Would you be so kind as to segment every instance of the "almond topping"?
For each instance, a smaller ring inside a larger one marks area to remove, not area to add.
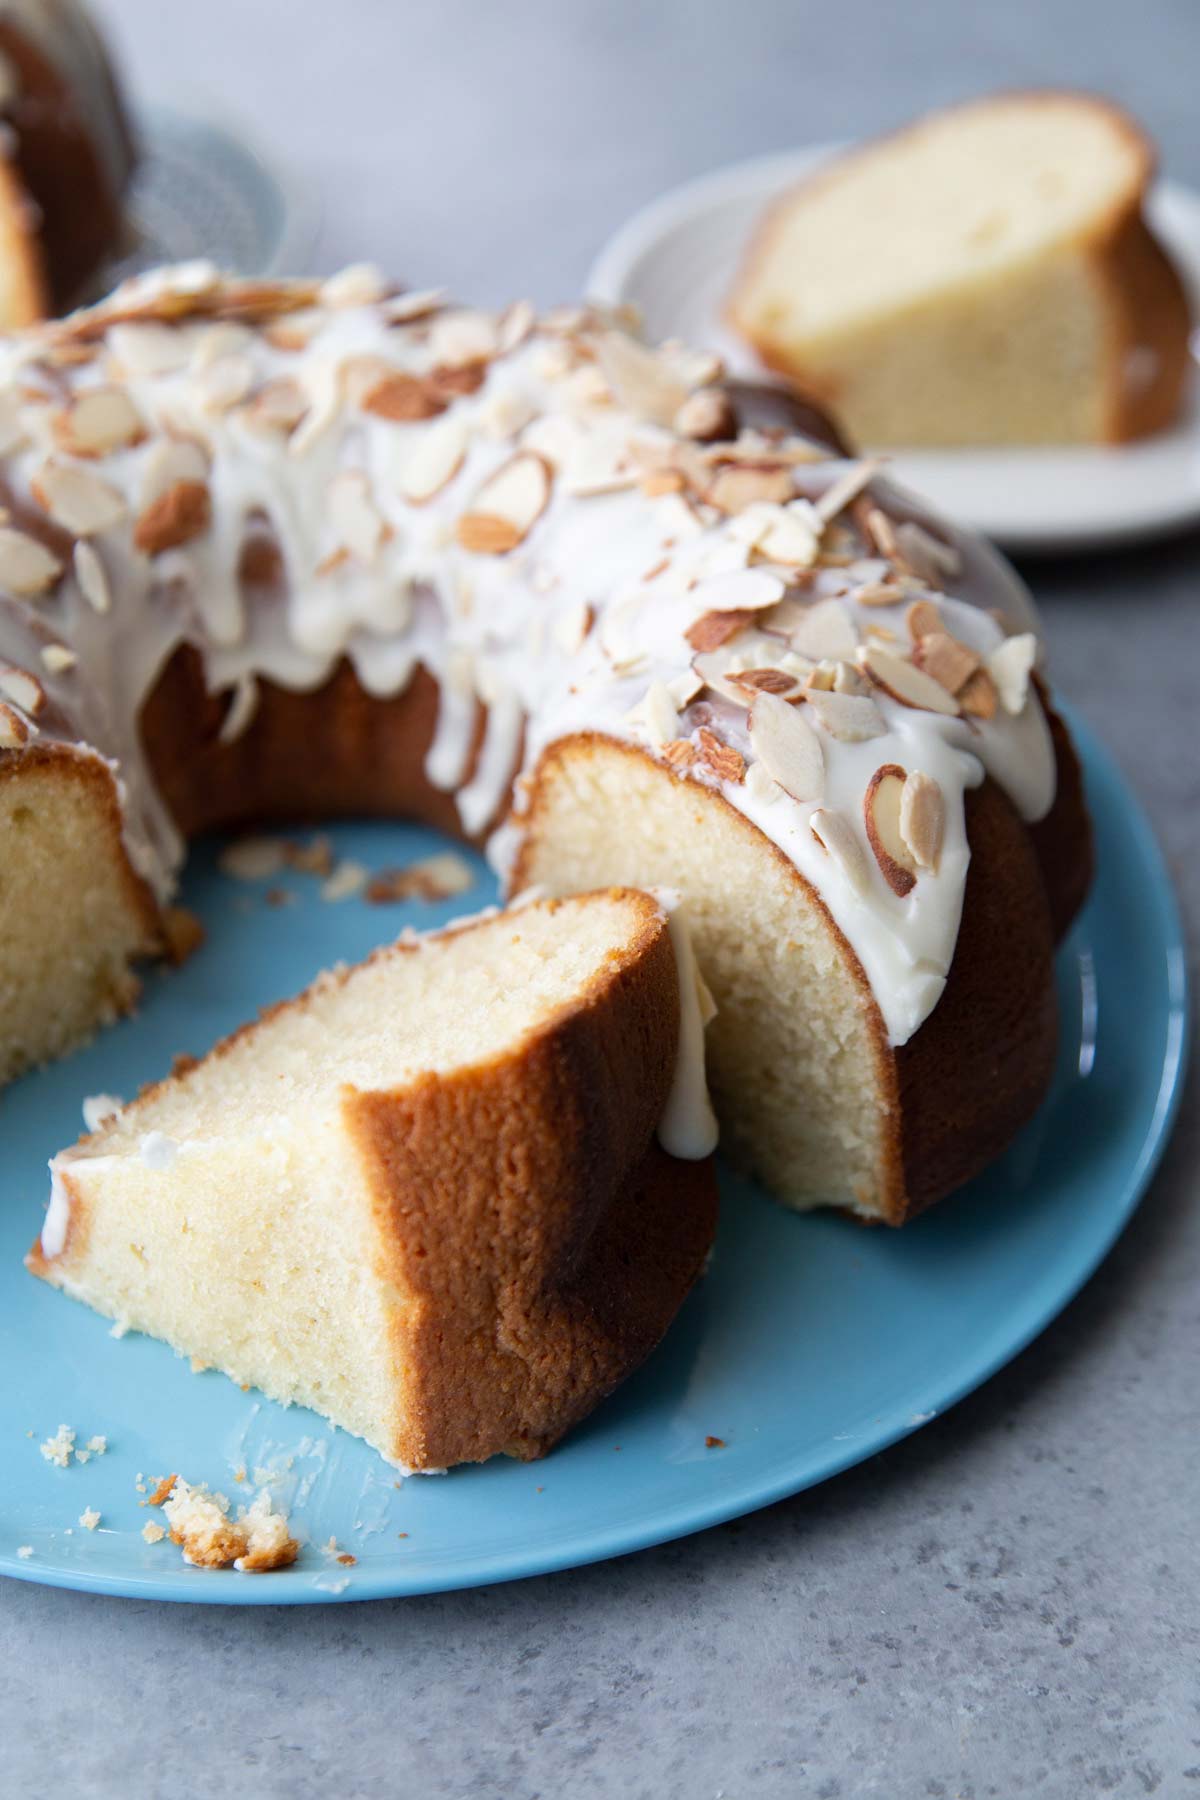
[[[76,537],[84,537],[108,530],[125,518],[127,509],[123,495],[87,468],[51,459],[45,463],[31,483],[32,493],[38,504],[60,525]]]
[[[922,599],[912,603],[906,613],[906,623],[912,638],[915,643],[932,634],[944,631],[941,615],[933,602]]]
[[[738,687],[754,693],[762,692],[776,695],[791,702],[804,696],[804,686],[797,677],[780,668],[763,667],[739,671],[730,670],[727,679]]]
[[[689,398],[689,388],[668,367],[663,357],[624,332],[610,330],[597,339],[596,351],[599,364],[620,405],[641,418],[660,425],[669,427]]]
[[[954,698],[938,681],[895,653],[872,641],[859,651],[859,662],[877,685],[892,698],[909,707],[947,715],[958,715],[959,708]]]
[[[151,377],[173,372],[183,368],[190,361],[191,345],[188,333],[170,325],[147,322],[114,324],[107,334],[108,346],[121,368],[136,376]]]
[[[815,660],[840,660],[854,657],[858,641],[857,632],[852,618],[846,607],[837,599],[819,600],[803,610],[789,632],[790,640],[797,650]]]
[[[422,379],[407,372],[396,371],[376,382],[361,399],[362,410],[393,422],[415,422],[435,417],[446,409],[447,401]]]
[[[251,389],[254,379],[254,367],[249,357],[241,353],[219,355],[196,376],[194,385],[204,407],[213,412],[227,411],[244,399]]]
[[[754,613],[748,610],[712,611],[703,615],[688,628],[684,635],[691,648],[700,653],[715,650],[733,638],[754,620]]]
[[[103,615],[111,611],[111,593],[104,565],[94,547],[83,540],[74,545],[73,560],[74,572],[82,595],[97,613]]]
[[[679,726],[679,719],[666,686],[660,680],[651,683],[641,702],[627,716],[628,721],[640,730],[654,747],[660,748],[674,738]]]
[[[917,640],[913,654],[913,662],[942,685],[950,693],[957,694],[980,665],[980,659],[976,653],[944,630],[929,632]]]
[[[689,396],[678,410],[672,422],[672,428],[681,435],[705,442],[718,441],[732,437],[736,430],[736,422],[732,405],[727,394],[718,388],[703,388]]]
[[[55,675],[64,673],[76,666],[78,659],[75,653],[65,645],[53,643],[43,647],[40,653],[42,663],[48,674]]]
[[[673,468],[664,468],[649,470],[641,479],[639,484],[642,494],[649,498],[657,498],[672,493],[682,492],[686,487],[686,479],[682,472]]]
[[[388,525],[372,499],[368,478],[362,471],[344,470],[332,479],[328,492],[329,516],[339,543],[345,547],[361,562],[372,563],[388,534]]]
[[[461,310],[439,314],[435,319],[430,331],[430,346],[435,363],[449,367],[457,367],[483,362],[495,355],[499,347],[497,321],[491,314],[477,311]]]
[[[941,853],[945,824],[945,804],[941,787],[936,780],[919,771],[908,773],[901,795],[898,824],[901,838],[919,867],[936,870]]]
[[[72,454],[83,457],[100,457],[138,443],[145,435],[142,421],[127,393],[117,387],[94,387],[80,394],[54,421],[55,435],[61,447]]]
[[[997,689],[992,677],[986,669],[978,668],[959,691],[957,697],[962,713],[972,717],[990,719],[995,716],[997,705]]]
[[[447,403],[454,398],[475,393],[485,382],[488,364],[483,361],[472,361],[466,363],[434,367],[427,378],[430,387],[435,396]]]
[[[250,399],[243,415],[248,423],[263,430],[276,430],[286,433],[294,429],[304,417],[308,409],[308,402],[303,390],[296,381],[288,377],[280,377],[264,384]]]
[[[468,439],[465,425],[458,419],[450,417],[438,422],[421,435],[404,465],[399,481],[399,489],[403,497],[414,505],[424,505],[446,487],[458,473],[465,457]]]
[[[843,814],[828,809],[818,808],[813,812],[810,823],[813,833],[822,846],[837,863],[854,891],[861,894],[866,892],[868,885],[868,866],[861,843],[850,822]]]
[[[211,520],[211,500],[208,486],[202,482],[184,480],[175,482],[140,514],[135,523],[133,537],[135,548],[144,555],[153,556],[187,543],[207,530]]]
[[[471,508],[458,522],[458,540],[466,549],[501,555],[522,542],[547,505],[551,494],[552,476],[549,464],[537,452],[521,451],[494,473],[477,493]]]
[[[143,511],[178,482],[204,483],[207,479],[209,466],[207,453],[201,445],[192,439],[164,438],[155,444],[147,454],[143,469],[140,493],[140,505]]]
[[[1038,641],[1033,633],[1023,633],[1008,638],[995,649],[987,659],[987,669],[994,683],[1004,710],[1015,717],[1022,712],[1027,702],[1030,677],[1037,659]]]
[[[20,713],[3,701],[0,701],[0,749],[16,749],[27,743],[31,734],[30,727]]]
[[[868,839],[886,883],[898,897],[905,897],[915,885],[915,864],[913,856],[901,833],[901,804],[907,777],[905,770],[897,764],[887,764],[876,770],[869,783],[864,800],[864,816]]]
[[[696,759],[697,753],[695,747],[689,740],[676,738],[661,746],[660,754],[665,761],[678,770],[686,770]]]
[[[863,696],[815,689],[808,694],[808,703],[819,724],[836,739],[846,742],[862,742],[885,734],[887,726],[874,700]]]
[[[756,755],[772,778],[794,799],[802,803],[820,800],[824,790],[824,757],[820,741],[803,716],[804,711],[771,694],[763,693],[755,697],[749,719],[750,740]]]
[[[931,586],[937,588],[961,571],[961,558],[957,550],[914,521],[903,521],[895,529],[896,559],[913,574]]]
[[[27,671],[6,663],[0,663],[0,692],[32,718],[36,718],[46,705],[46,694],[39,680]]]
[[[55,583],[62,572],[62,564],[41,542],[25,533],[6,526],[0,526],[0,589],[18,598],[32,598],[42,595]]]
[[[697,733],[699,759],[721,780],[739,784],[743,781],[745,773],[745,760],[736,749],[727,744],[708,728],[701,727]]]
[[[782,504],[793,497],[793,482],[790,469],[773,463],[750,464],[740,463],[719,468],[703,497],[725,515],[733,515],[758,502]]]
[[[859,496],[878,472],[881,465],[878,461],[861,461],[840,476],[815,502],[815,508],[823,522],[829,523]]]

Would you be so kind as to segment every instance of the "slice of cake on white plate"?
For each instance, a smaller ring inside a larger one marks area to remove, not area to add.
[[[712,1243],[716,1212],[712,1117],[704,1087],[699,985],[681,929],[653,896],[615,889],[560,901],[540,901],[385,948],[357,967],[335,970],[141,1095],[52,1162],[52,1204],[29,1268],[73,1296],[280,1401],[308,1404],[407,1469],[440,1468],[504,1451],[524,1459],[541,1454],[639,1364],[660,1339],[700,1271]]]
[[[869,447],[1063,444],[1123,441],[1161,429],[1178,410],[1188,367],[1189,306],[1179,277],[1144,219],[1144,201],[1154,169],[1154,150],[1135,122],[1110,102],[1076,92],[1002,94],[947,109],[837,159],[780,199],[753,240],[729,304],[730,320],[766,362],[832,409],[853,438]]]

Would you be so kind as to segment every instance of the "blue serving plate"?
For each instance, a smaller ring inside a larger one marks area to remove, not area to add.
[[[99,1091],[130,1095],[181,1051],[200,1052],[263,1004],[295,991],[329,961],[358,958],[408,924],[432,925],[494,897],[482,862],[475,891],[453,902],[388,908],[321,902],[312,877],[288,876],[297,903],[276,910],[263,890],[220,875],[211,843],[194,848],[184,896],[209,924],[209,940],[181,971],[151,974],[141,1012],[66,1062],[22,1081],[0,1095],[0,1359],[0,1571],[31,1581],[123,1595],[216,1602],[298,1603],[414,1594],[535,1574],[627,1552],[723,1521],[809,1486],[884,1448],[948,1407],[1015,1355],[1076,1294],[1130,1216],[1158,1161],[1178,1102],[1187,1038],[1185,956],[1170,882],[1144,817],[1109,758],[1076,722],[1097,827],[1099,873],[1090,902],[1057,961],[1063,1027],[1053,1094],[1007,1155],[967,1191],[899,1233],[865,1230],[837,1217],[790,1215],[746,1181],[723,1178],[723,1221],[711,1271],[650,1363],[544,1462],[525,1466],[500,1459],[437,1479],[400,1479],[366,1446],[301,1409],[282,1409],[136,1335],[114,1340],[107,1322],[28,1276],[20,1259],[41,1224],[47,1156],[78,1134],[81,1097]],[[170,1542],[147,1545],[138,1480],[174,1470],[234,1494],[236,1467],[266,1469],[306,1543],[293,1569],[260,1576],[190,1569]],[[435,835],[408,825],[372,824],[334,828],[336,851],[376,867],[412,860],[438,846]],[[38,1453],[60,1423],[109,1439],[107,1455],[60,1471]],[[318,1548],[332,1536],[358,1560],[343,1567]],[[95,1532],[78,1524],[86,1508],[102,1514]]]

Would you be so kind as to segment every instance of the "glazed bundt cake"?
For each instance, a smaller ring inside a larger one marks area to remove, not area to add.
[[[281,1401],[308,1404],[410,1469],[440,1468],[501,1453],[539,1456],[645,1358],[663,1334],[707,1258],[716,1218],[712,1120],[705,1095],[696,981],[672,948],[672,921],[647,894],[613,890],[486,915],[437,935],[400,942],[353,969],[336,971],[142,1095],[53,1162],[55,1199],[30,1267],[72,1295]],[[678,1161],[655,1142],[655,1131],[694,1160]]]
[[[896,1224],[970,1176],[1007,1141],[1044,1095],[1055,1047],[1051,953],[1089,881],[1088,831],[1074,756],[1039,683],[1037,641],[1021,584],[983,542],[932,521],[863,463],[802,428],[746,422],[751,396],[725,388],[717,359],[672,344],[653,352],[596,309],[472,311],[388,289],[371,270],[281,285],[226,281],[199,265],[137,279],[100,306],[0,346],[0,399],[11,425],[2,473],[9,516],[0,533],[0,774],[6,853],[0,896],[0,1056],[6,1073],[49,1056],[131,1000],[130,961],[154,949],[188,833],[321,812],[407,813],[488,842],[511,892],[664,883],[684,891],[718,1012],[709,1030],[711,1066],[727,1144],[793,1205],[832,1204]]]
[[[74,0],[6,0],[0,11],[0,294],[0,328],[10,329],[78,304],[103,263],[123,248],[122,198],[135,161],[132,138],[110,59],[84,8]]]
[[[752,243],[730,304],[731,321],[770,365],[825,401],[860,443],[877,446],[1097,443],[1129,439],[1163,428],[1178,410],[1188,370],[1189,309],[1183,285],[1143,216],[1155,152],[1135,122],[1114,105],[1083,94],[1047,91],[998,95],[934,113],[903,131],[839,157],[777,202]]]

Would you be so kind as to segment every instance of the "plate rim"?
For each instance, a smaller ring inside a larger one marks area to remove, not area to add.
[[[637,303],[626,287],[635,264],[671,230],[723,204],[753,196],[759,211],[770,202],[760,193],[763,183],[781,189],[806,177],[825,162],[869,140],[831,139],[743,158],[689,178],[652,197],[615,228],[594,257],[585,278],[584,295],[609,306]],[[1085,523],[1076,519],[1006,526],[985,532],[1015,554],[1062,555],[1156,542],[1200,525],[1200,483],[1193,496],[1151,515],[1101,517]],[[1195,289],[1200,281],[1200,189],[1161,174],[1154,178],[1148,191],[1149,207],[1164,203],[1194,215],[1197,236],[1194,254],[1187,259],[1186,285]],[[1116,446],[1041,447],[995,447],[984,454],[1009,457],[1018,469],[1028,454],[1068,454],[1073,447],[1090,456],[1101,450],[1117,458],[1154,438]],[[1200,457],[1200,417],[1187,449]],[[919,491],[919,472],[913,470],[900,477]],[[941,453],[919,450],[895,455],[955,455],[951,449]],[[1192,335],[1200,342],[1200,302]],[[1192,383],[1200,385],[1200,368],[1192,368]],[[763,367],[763,380],[778,379]],[[1193,363],[1200,363],[1200,351],[1193,351]]]
[[[665,1510],[590,1532],[584,1544],[565,1538],[542,1553],[529,1548],[478,1552],[466,1563],[423,1569],[409,1580],[394,1566],[372,1578],[361,1563],[353,1583],[343,1591],[314,1587],[312,1580],[231,1586],[223,1577],[199,1579],[185,1571],[159,1574],[93,1572],[84,1568],[48,1569],[0,1554],[0,1573],[33,1584],[116,1597],[184,1603],[232,1605],[298,1605],[408,1598],[552,1574],[655,1547],[736,1519],[819,1485],[883,1451],[949,1410],[1022,1353],[1067,1307],[1093,1275],[1128,1224],[1160,1164],[1181,1104],[1190,1055],[1191,995],[1182,917],[1167,863],[1145,809],[1114,758],[1070,705],[1060,704],[1080,751],[1092,800],[1116,797],[1123,828],[1133,836],[1149,902],[1157,921],[1156,958],[1161,955],[1166,985],[1161,1066],[1153,1111],[1121,1187],[1119,1202],[1066,1280],[1040,1299],[1013,1333],[956,1369],[948,1381],[905,1397],[903,1413],[855,1440],[833,1445],[820,1457],[805,1451],[803,1471],[786,1459],[769,1478],[747,1474],[709,1497],[678,1502]]]

